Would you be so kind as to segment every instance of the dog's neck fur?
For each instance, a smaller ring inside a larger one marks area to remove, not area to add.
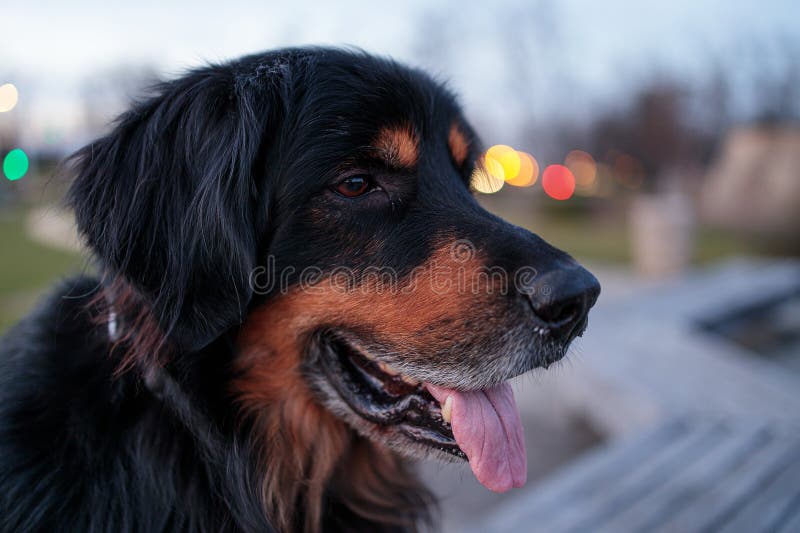
[[[119,374],[132,370],[141,373],[143,384],[172,411],[194,435],[201,455],[223,461],[222,456],[241,455],[241,450],[231,450],[231,441],[247,442],[244,460],[249,461],[259,473],[252,479],[260,479],[255,490],[270,522],[278,531],[311,531],[367,528],[371,530],[402,531],[415,530],[420,521],[428,521],[431,498],[396,454],[358,435],[316,401],[298,371],[297,354],[263,342],[264,336],[240,332],[237,353],[216,353],[211,355],[234,361],[256,362],[243,376],[240,365],[229,392],[235,395],[238,424],[234,428],[222,429],[198,402],[202,395],[193,393],[190,382],[171,373],[169,360],[152,352],[165,350],[171,359],[195,356],[171,350],[167,342],[155,334],[154,320],[133,289],[117,281],[112,289],[104,292],[106,325],[113,350],[121,349]],[[141,337],[137,328],[146,328]]]

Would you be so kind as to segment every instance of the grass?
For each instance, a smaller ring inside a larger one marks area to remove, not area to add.
[[[17,209],[0,213],[0,247],[2,258],[0,265],[0,332],[4,331],[26,313],[45,292],[53,282],[70,274],[80,272],[86,263],[79,254],[50,248],[34,241],[25,232],[25,224],[26,210]]]
[[[562,248],[575,257],[587,261],[615,264],[629,264],[632,259],[629,229],[622,223],[600,223],[585,219],[549,219],[536,223],[530,229],[546,240]],[[730,257],[746,255],[757,255],[759,252],[742,240],[726,232],[707,227],[698,227],[695,236],[693,258],[695,264],[702,265]]]

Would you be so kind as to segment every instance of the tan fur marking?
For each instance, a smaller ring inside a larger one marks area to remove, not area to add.
[[[339,459],[349,443],[350,437],[344,425],[315,402],[300,372],[300,353],[295,331],[286,330],[286,316],[281,317],[280,305],[269,305],[253,311],[238,339],[241,353],[236,363],[241,375],[234,383],[234,389],[245,412],[253,418],[264,442],[263,465],[265,471],[262,499],[273,524],[281,531],[299,530],[314,531],[319,529],[323,491]],[[305,524],[299,524],[293,514],[298,504],[306,509]]]
[[[474,273],[483,267],[483,262],[473,257],[460,262],[452,257],[451,245],[445,245],[436,251],[416,275],[412,288],[407,286],[410,280],[400,285],[398,290],[382,290],[376,284],[347,289],[333,279],[325,278],[312,288],[304,291],[297,290],[277,297],[266,307],[254,312],[269,314],[270,347],[280,353],[301,351],[304,335],[323,325],[364,325],[380,336],[422,346],[426,341],[418,333],[428,325],[442,319],[460,316],[483,297],[481,292],[476,293],[467,286],[476,277]],[[267,335],[263,330],[256,335]]]
[[[373,142],[374,147],[389,166],[404,168],[412,168],[416,166],[419,158],[419,139],[410,126],[393,126],[383,128],[378,134]]]
[[[459,166],[463,165],[469,152],[469,142],[461,129],[457,123],[453,123],[449,131],[448,140],[448,145],[453,158],[457,165]]]

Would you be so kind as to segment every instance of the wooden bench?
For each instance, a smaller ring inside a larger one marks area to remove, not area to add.
[[[800,520],[800,432],[766,424],[742,424],[732,420],[675,419],[634,436],[617,440],[590,452],[539,485],[532,493],[519,495],[502,504],[474,531],[517,532],[721,532],[800,531],[796,528]]]

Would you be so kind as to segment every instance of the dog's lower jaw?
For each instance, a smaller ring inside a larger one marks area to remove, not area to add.
[[[439,404],[426,389],[424,383],[416,383],[371,359],[347,342],[332,334],[322,332],[314,336],[305,357],[304,375],[316,397],[338,418],[346,423],[365,438],[412,459],[431,458],[447,461],[459,461],[467,459],[456,443],[448,423],[443,420]]]

